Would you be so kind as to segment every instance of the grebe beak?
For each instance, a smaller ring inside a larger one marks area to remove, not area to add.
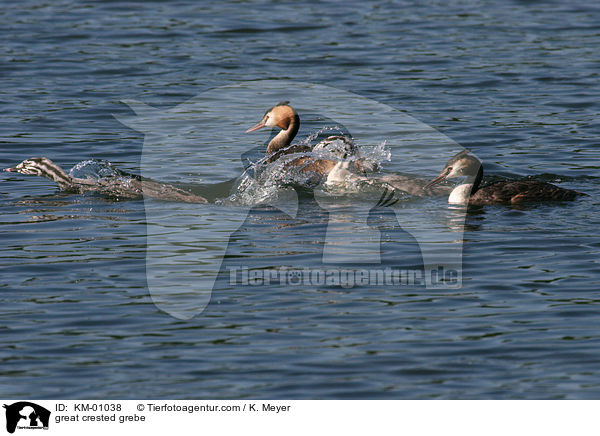
[[[249,133],[255,131],[264,127],[265,127],[265,121],[263,120],[254,126],[248,129],[245,133]]]
[[[15,168],[7,168],[2,171],[11,172],[17,172],[19,171]]]
[[[439,175],[423,187],[423,189],[427,189],[434,185],[438,184],[444,180],[445,180],[450,171],[450,168],[445,168]]]

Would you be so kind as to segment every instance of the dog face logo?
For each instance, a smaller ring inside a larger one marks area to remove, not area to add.
[[[357,140],[375,150],[381,145],[389,149],[397,172],[406,171],[425,177],[439,173],[439,162],[463,147],[438,131],[395,108],[355,94],[328,86],[282,80],[266,80],[239,83],[209,90],[171,109],[158,109],[137,101],[125,101],[136,115],[115,117],[125,125],[145,135],[140,164],[142,176],[151,179],[219,187],[232,180],[255,187],[254,177],[238,178],[243,171],[239,157],[265,141],[270,133],[263,130],[253,136],[246,135],[247,128],[255,124],[258,116],[283,98],[290,101],[301,116],[312,112],[345,128]],[[254,204],[270,205],[295,219],[298,209],[298,197],[295,190],[270,189],[271,185],[261,184],[258,193],[250,196],[252,201],[237,198],[233,208],[226,202],[212,201],[208,204],[181,204],[165,206],[151,201],[145,202],[147,240],[146,269],[147,285],[154,304],[160,309],[179,319],[189,319],[203,311],[209,303],[232,234],[241,227]],[[427,283],[428,287],[460,287],[462,266],[462,234],[466,208],[448,208],[446,201],[434,202],[413,202],[411,208],[391,207],[399,224],[419,250],[419,262],[428,278],[439,267],[457,272],[457,280]],[[354,203],[343,209],[329,194],[316,192],[314,197],[319,206],[330,214],[322,258],[323,265],[382,265],[379,232],[368,227],[367,220],[372,208],[384,209],[396,200],[385,192],[373,192],[369,198]],[[384,179],[387,184],[401,183],[401,179]]]
[[[34,429],[42,428],[47,429],[49,425],[49,420],[51,412],[45,408],[34,403],[23,401],[21,402],[17,402],[10,405],[4,405],[6,416],[6,428],[9,433],[14,433],[17,428]]]

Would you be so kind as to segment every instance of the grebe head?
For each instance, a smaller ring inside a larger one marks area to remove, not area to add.
[[[458,184],[451,192],[447,201],[452,204],[467,204],[471,195],[476,192],[483,177],[483,169],[480,161],[475,156],[469,155],[470,150],[463,150],[448,161],[439,175],[422,188],[426,189],[445,180],[458,177],[465,177],[464,181]]]
[[[71,178],[66,174],[62,168],[49,159],[44,157],[38,158],[31,158],[23,161],[14,167],[5,169],[4,171],[15,172],[26,175],[34,175],[46,177],[60,184],[68,184],[71,182]]]
[[[278,127],[282,129],[268,144],[266,152],[270,154],[280,149],[288,146],[298,131],[300,124],[299,116],[295,110],[289,105],[287,101],[283,101],[267,110],[262,120],[257,124],[246,131],[246,133],[252,132],[265,127]]]
[[[478,174],[481,167],[481,163],[478,158],[469,154],[471,150],[464,150],[448,160],[440,174],[426,185],[425,184],[424,190],[445,180],[460,177],[470,177],[475,178]]]
[[[33,158],[27,159],[23,161],[14,167],[10,168],[7,168],[3,171],[13,172],[17,172],[21,174],[29,175],[46,176],[46,171],[55,165],[51,160],[44,157],[40,158]]]
[[[246,133],[252,132],[260,129],[264,127],[278,127],[286,131],[298,116],[297,112],[290,106],[288,101],[282,101],[266,111],[261,121],[254,126],[248,129]]]

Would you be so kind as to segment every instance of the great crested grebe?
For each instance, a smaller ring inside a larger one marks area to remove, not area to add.
[[[331,155],[332,159],[320,158],[313,156],[301,156],[290,161],[287,165],[298,168],[302,172],[311,172],[323,176],[327,176],[326,183],[336,183],[344,180],[355,171],[363,174],[375,170],[375,165],[362,158],[358,157],[358,149],[352,140],[343,136],[330,136],[313,146],[301,143],[291,144],[300,126],[300,119],[298,113],[290,106],[288,101],[283,101],[267,110],[260,122],[248,129],[246,133],[252,132],[265,127],[277,127],[282,130],[267,144],[265,163],[271,163],[288,154],[316,152]]]
[[[290,106],[288,101],[283,101],[266,110],[264,115],[261,121],[246,131],[248,133],[258,130],[264,127],[279,127],[281,130],[269,143],[265,154],[269,155],[289,146],[299,130],[300,124],[299,114]]]
[[[425,190],[447,179],[459,177],[465,177],[464,181],[454,188],[449,195],[448,202],[454,204],[471,204],[475,205],[496,204],[518,204],[528,202],[575,200],[579,196],[587,196],[588,194],[558,187],[549,183],[531,180],[511,181],[500,181],[481,187],[480,184],[483,178],[483,168],[478,158],[469,154],[471,150],[463,150],[448,161],[439,175],[425,186]]]
[[[208,203],[205,198],[168,184],[164,184],[123,173],[123,177],[108,177],[96,179],[85,179],[73,177],[66,173],[63,169],[48,158],[42,157],[38,158],[31,158],[23,161],[14,167],[5,169],[4,171],[15,172],[26,175],[35,175],[45,177],[57,183],[61,189],[76,192],[95,192],[109,196],[127,198],[149,197],[163,200],[193,203]]]
[[[264,127],[277,127],[282,130],[268,143],[266,154],[271,155],[276,152],[285,150],[286,154],[305,151],[310,151],[325,150],[336,155],[341,158],[345,158],[357,153],[357,149],[353,141],[343,136],[336,135],[328,137],[313,147],[307,144],[296,144],[289,148],[299,129],[300,125],[300,119],[298,114],[294,108],[289,105],[289,101],[283,101],[265,111],[262,121],[245,131],[248,133],[258,130]]]

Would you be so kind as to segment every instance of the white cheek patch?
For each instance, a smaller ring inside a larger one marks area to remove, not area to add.
[[[266,120],[265,125],[265,126],[270,127],[274,127],[276,126],[276,122],[275,124],[273,117],[270,117]]]
[[[450,171],[446,177],[447,179],[451,179],[451,178],[460,176],[458,169],[455,167]]]

